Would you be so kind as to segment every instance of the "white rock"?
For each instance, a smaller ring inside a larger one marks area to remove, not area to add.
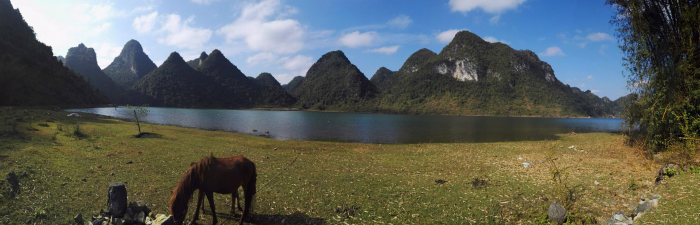
[[[522,163],[525,168],[529,167],[531,164],[530,162],[526,162]]]
[[[70,117],[80,117],[80,115],[76,113],[71,113],[66,116]]]

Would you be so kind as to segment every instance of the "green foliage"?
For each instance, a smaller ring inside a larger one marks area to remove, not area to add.
[[[671,177],[675,175],[679,172],[678,170],[674,168],[670,168],[666,167],[665,169],[664,167],[663,174],[669,177]]]
[[[624,65],[627,70],[625,74],[628,79],[628,87],[638,94],[639,99],[631,104],[625,112],[625,119],[630,127],[640,127],[649,148],[654,151],[664,150],[676,143],[697,140],[700,129],[700,109],[697,104],[700,100],[700,24],[700,6],[694,1],[682,0],[660,1],[626,0],[608,0],[607,4],[612,5],[617,11],[610,23],[617,26],[617,35],[620,42],[620,47],[624,54]]]
[[[34,32],[22,17],[19,11],[14,9],[10,1],[6,0],[0,0],[0,30],[9,32],[0,32],[0,107],[9,105],[16,106],[55,105],[61,106],[68,105],[91,105],[106,104],[110,101],[97,91],[79,75],[67,68],[53,56],[52,48],[38,41]]]
[[[692,174],[696,174],[700,173],[700,167],[690,167],[689,173],[690,172]]]

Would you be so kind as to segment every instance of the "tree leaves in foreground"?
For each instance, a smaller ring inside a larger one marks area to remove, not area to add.
[[[700,19],[700,2],[691,0],[608,0],[607,4],[612,5],[617,11],[610,22],[617,27],[620,48],[624,52],[623,64],[627,70],[625,75],[628,79],[628,85],[640,98],[630,105],[624,115],[630,127],[639,126],[646,139],[648,147],[656,151],[664,149],[675,143],[692,144],[697,141],[700,128]]]

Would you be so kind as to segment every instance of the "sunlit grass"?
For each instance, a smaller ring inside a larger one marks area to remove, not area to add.
[[[221,157],[243,154],[257,164],[259,193],[256,197],[254,216],[259,224],[293,223],[362,224],[477,224],[489,223],[532,224],[546,217],[546,210],[553,199],[568,205],[575,219],[590,218],[596,220],[607,219],[617,210],[632,211],[626,206],[653,190],[652,184],[656,167],[623,144],[623,135],[604,133],[561,135],[560,140],[487,143],[419,144],[384,145],[374,144],[297,141],[283,141],[242,134],[153,125],[141,125],[144,131],[163,135],[159,138],[133,138],[138,132],[136,124],[85,114],[80,118],[65,117],[69,113],[38,110],[16,110],[0,109],[3,124],[0,128],[0,172],[3,177],[11,170],[18,172],[26,170],[29,175],[20,179],[22,191],[14,200],[4,193],[0,200],[0,224],[22,224],[29,219],[40,224],[68,224],[78,212],[88,218],[106,207],[107,188],[111,182],[126,182],[129,201],[144,200],[157,213],[167,214],[170,192],[190,163],[210,154]],[[237,218],[227,219],[231,203],[230,195],[217,195],[215,197],[220,224],[234,224]],[[579,197],[566,201],[567,189],[551,180],[553,166],[545,160],[550,156],[562,173],[563,182]],[[20,122],[18,135],[13,133],[8,121],[32,117],[35,123],[48,123],[48,127],[33,125],[39,131],[27,131],[28,122]],[[210,224],[211,217],[207,212],[199,223]],[[45,210],[46,216],[35,217],[37,210]],[[189,217],[194,213],[194,200],[190,205]],[[74,128],[78,123],[81,135],[75,135]],[[533,163],[527,169],[522,162]],[[484,181],[475,186],[475,178]],[[579,151],[569,149],[573,144]],[[638,185],[631,189],[631,181]]]

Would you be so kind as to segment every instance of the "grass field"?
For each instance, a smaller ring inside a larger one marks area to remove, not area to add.
[[[0,224],[69,224],[77,213],[82,213],[85,219],[106,208],[108,186],[112,182],[126,182],[129,201],[144,200],[155,213],[169,214],[167,203],[172,189],[191,163],[210,154],[220,157],[242,154],[256,163],[258,175],[258,194],[255,201],[254,220],[259,224],[535,224],[546,222],[547,207],[554,199],[570,210],[569,222],[603,222],[619,209],[631,213],[630,205],[652,194],[662,194],[661,208],[643,217],[640,224],[655,223],[683,224],[687,221],[698,221],[697,197],[698,175],[689,173],[667,179],[667,184],[658,186],[652,185],[660,164],[643,158],[638,151],[623,144],[625,136],[610,133],[562,134],[558,140],[490,143],[412,144],[381,145],[377,144],[295,141],[282,141],[250,135],[167,126],[142,125],[142,130],[160,135],[154,138],[134,138],[138,132],[135,123],[84,114],[79,118],[65,117],[69,113],[43,110],[0,109],[0,175],[4,178],[9,171],[27,171],[27,176],[20,179],[21,193],[12,199],[4,188],[0,197]],[[214,194],[220,224],[235,224],[238,218],[230,218],[231,195]],[[199,220],[199,224],[210,224],[211,216],[208,212]],[[192,216],[196,204],[191,201],[188,219]],[[530,162],[532,166],[524,167],[522,162]]]

